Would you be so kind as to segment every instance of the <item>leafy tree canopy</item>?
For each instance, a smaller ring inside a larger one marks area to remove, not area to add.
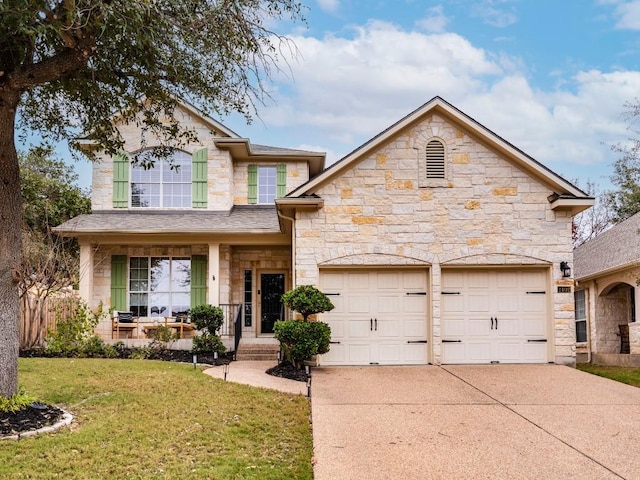
[[[635,138],[631,138],[627,144],[618,144],[612,148],[623,155],[614,162],[614,172],[610,179],[617,189],[609,192],[608,199],[611,205],[614,223],[618,223],[640,212],[640,141],[638,137],[640,133],[633,127],[640,118],[640,102],[637,98],[633,103],[629,102],[625,104],[626,109],[624,116],[629,123],[629,128],[634,134]]]
[[[78,186],[78,176],[73,167],[59,159],[53,158],[50,150],[37,148],[32,150],[25,154],[19,154],[20,172],[21,183],[20,188],[23,204],[24,228],[33,232],[45,236],[50,233],[50,229],[78,215],[91,212],[91,203],[88,191],[84,190]]]
[[[294,0],[4,0],[0,4],[0,217],[3,227],[0,234],[0,396],[10,397],[17,392],[18,324],[19,311],[17,285],[20,280],[22,210],[19,163],[15,145],[15,129],[40,131],[47,142],[76,138],[81,131],[110,155],[116,153],[124,143],[113,122],[115,114],[121,122],[135,123],[143,131],[163,139],[165,144],[176,147],[195,139],[195,132],[183,130],[173,116],[177,98],[190,102],[208,114],[238,112],[250,119],[256,103],[264,100],[264,80],[287,42],[268,30],[269,21],[282,18],[301,19],[301,5]]]

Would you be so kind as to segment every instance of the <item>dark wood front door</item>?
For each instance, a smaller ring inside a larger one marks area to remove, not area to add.
[[[261,276],[260,286],[261,306],[261,334],[273,333],[273,329],[275,321],[280,320],[284,320],[284,308],[281,298],[285,291],[285,275],[282,273],[263,273]]]

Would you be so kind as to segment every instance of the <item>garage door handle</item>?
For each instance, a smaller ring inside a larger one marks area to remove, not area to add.
[[[528,339],[527,342],[532,343],[546,343],[547,341],[547,339]]]
[[[448,340],[444,339],[443,338],[442,343],[462,343],[462,340]]]
[[[377,331],[377,325],[378,323],[377,318],[375,318],[375,331]]]
[[[493,318],[495,319],[495,328],[497,331],[498,327],[498,319],[497,317]]]
[[[426,340],[415,340],[413,341],[407,341],[408,344],[425,344],[429,342]]]
[[[492,317],[490,317],[491,323],[491,328],[489,329],[493,330],[494,326],[494,318]]]
[[[370,331],[373,331],[373,320],[374,319],[370,318]]]

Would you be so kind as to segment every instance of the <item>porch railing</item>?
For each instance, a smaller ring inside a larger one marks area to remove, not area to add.
[[[234,351],[237,353],[242,334],[242,308],[239,308],[234,322]],[[235,358],[235,353],[234,354],[234,360]]]
[[[221,304],[218,306],[222,309],[224,321],[220,331],[220,336],[234,336],[236,328],[236,319],[241,312],[241,304]]]

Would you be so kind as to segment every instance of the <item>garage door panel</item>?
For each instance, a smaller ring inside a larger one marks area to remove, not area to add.
[[[401,286],[401,272],[393,271],[395,272],[378,272],[376,276],[375,275],[376,281],[376,289],[381,291],[388,290],[392,290],[397,291]]]
[[[471,363],[487,363],[491,361],[492,357],[492,347],[490,343],[486,342],[469,342],[467,346],[468,357]]]
[[[523,311],[529,313],[544,313],[546,309],[546,295],[538,294],[527,294],[523,299]]]
[[[543,318],[540,318],[533,321],[523,322],[523,336],[528,337],[545,338],[546,334],[545,322]]]
[[[517,312],[521,310],[520,303],[520,297],[515,294],[510,295],[498,295],[496,299],[496,303],[495,314],[510,312]]]
[[[401,336],[400,326],[400,322],[396,320],[379,320],[377,323],[377,330],[376,332],[378,337],[391,338],[397,338]]]
[[[498,348],[498,356],[497,360],[503,363],[519,363],[522,358],[522,354],[521,349],[522,343],[520,342],[507,343],[501,342]]]
[[[384,294],[377,297],[377,313],[380,314],[394,313],[399,311],[400,305],[400,300],[398,295],[384,295]]]
[[[367,294],[355,294],[348,297],[347,304],[348,302],[348,308],[347,313],[351,314],[366,313],[371,313],[372,309],[371,300],[370,296]]]
[[[472,318],[468,320],[464,320],[468,327],[467,333],[470,338],[479,337],[488,337],[490,333],[490,329],[491,321],[488,316],[485,318]]]
[[[522,349],[525,362],[530,363],[543,363],[546,361],[547,353],[547,344],[542,342],[540,343],[528,343],[524,344]]]
[[[520,326],[521,327],[522,321],[518,318],[514,318],[496,317],[497,319],[498,328],[495,329],[495,334],[499,337],[519,337],[522,335]]]
[[[416,319],[414,320],[405,320],[403,323],[403,328],[402,335],[408,339],[421,339],[427,340],[427,329],[426,322],[422,319]]]
[[[345,322],[328,319],[322,320],[329,325],[331,332],[331,336],[332,340],[340,340],[345,337]]]
[[[356,319],[352,318],[346,322],[342,322],[347,324],[348,338],[355,339],[360,339],[369,337],[371,333],[371,319]]]
[[[467,327],[467,323],[466,319],[462,318],[451,318],[446,321],[442,326],[442,334],[443,338],[447,339],[450,337],[461,337],[466,335]]]
[[[485,289],[489,287],[489,283],[490,279],[489,272],[478,272],[472,276],[468,276],[466,283],[469,290],[478,289]]]
[[[487,269],[478,270],[445,270],[442,275],[443,293],[441,297],[442,315],[442,363],[487,363],[494,361],[509,363],[537,363],[546,361],[548,353],[547,345],[542,342],[528,344],[527,340],[546,340],[549,333],[548,304],[549,298],[547,294],[548,269],[533,270],[513,269]],[[443,340],[460,340],[460,344],[447,342]]]
[[[408,295],[404,294],[406,295],[400,297],[401,306],[400,307],[402,312],[416,314],[421,314],[423,317],[427,311],[427,299],[426,295]]]
[[[330,351],[323,355],[323,361],[330,363],[338,364],[345,363],[347,359],[346,354],[346,350],[343,344],[333,343],[330,346]]]
[[[341,307],[322,314],[322,319],[332,327],[332,341],[339,341],[339,344],[332,344],[330,348],[337,352],[323,355],[320,362],[324,365],[364,365],[372,363],[379,364],[427,363],[427,344],[409,344],[408,341],[427,341],[427,313],[430,303],[427,296],[427,279],[426,270],[396,269],[368,269],[360,271],[349,270],[335,271],[324,270],[320,272],[320,283],[322,291],[340,294],[335,304],[341,303]],[[343,287],[340,291],[329,287],[338,288],[342,283]]]
[[[459,313],[465,312],[465,300],[463,296],[455,295],[442,295],[441,299],[441,303],[443,312]]]
[[[345,285],[347,290],[351,292],[363,291],[368,292],[371,288],[369,276],[367,273],[361,272],[357,272],[353,273],[348,273],[346,277]]]
[[[348,357],[347,362],[351,364],[369,364],[371,356],[370,353],[370,345],[366,343],[352,343],[347,346],[348,350]]]

